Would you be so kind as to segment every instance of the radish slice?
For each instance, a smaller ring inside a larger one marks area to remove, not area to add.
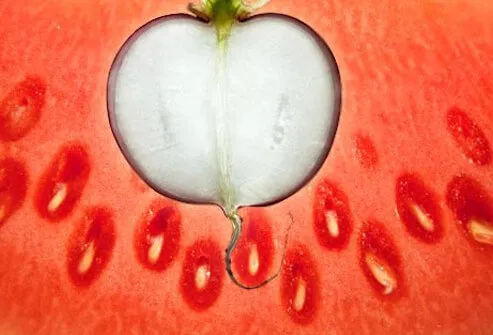
[[[172,15],[157,19],[143,26],[123,45],[111,69],[108,86],[108,107],[112,130],[126,158],[144,179],[158,192],[186,202],[219,204],[229,214],[241,206],[258,205],[276,202],[290,195],[303,186],[318,170],[328,154],[336,131],[340,109],[340,80],[337,66],[330,50],[309,27],[285,15],[255,15],[244,22],[236,22],[231,26],[226,39],[219,39],[213,25],[185,15]]]

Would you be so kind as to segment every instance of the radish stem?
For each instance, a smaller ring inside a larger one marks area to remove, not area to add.
[[[276,278],[280,274],[284,260],[285,252],[288,240],[289,235],[289,231],[294,221],[292,216],[293,215],[289,214],[291,221],[286,233],[285,238],[282,258],[278,270],[270,277],[266,279],[259,284],[252,286],[248,286],[241,283],[238,280],[235,276],[232,269],[232,254],[234,251],[241,235],[242,227],[242,218],[236,213],[228,216],[231,221],[233,226],[233,230],[231,239],[229,244],[226,250],[225,260],[226,266],[226,270],[230,278],[235,284],[241,288],[248,290],[256,289],[264,286]]]

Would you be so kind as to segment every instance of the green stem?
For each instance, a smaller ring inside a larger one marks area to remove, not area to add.
[[[236,213],[229,214],[228,217],[231,221],[233,226],[233,230],[232,235],[229,246],[227,247],[225,256],[226,270],[231,280],[239,287],[247,290],[256,289],[264,286],[276,278],[280,274],[284,260],[285,252],[288,240],[290,230],[293,223],[293,219],[291,214],[289,214],[291,222],[286,232],[284,244],[283,254],[281,260],[278,270],[270,277],[266,279],[259,284],[252,286],[247,286],[239,282],[235,276],[232,269],[232,254],[234,251],[241,235],[242,227],[242,218]]]
[[[235,22],[246,18],[250,15],[257,9],[269,2],[268,0],[259,0],[257,5],[254,6],[246,4],[243,0],[201,0],[201,3],[189,5],[189,10],[202,19],[213,23],[215,26],[217,34],[217,38],[219,42],[227,40],[231,32],[232,27]]]
[[[221,203],[228,214],[232,213],[236,210],[235,195],[231,180],[231,159],[230,154],[231,150],[230,145],[228,127],[228,88],[226,71],[227,67],[227,39],[218,40],[217,71],[217,107],[215,116],[216,134],[216,144],[219,181],[220,194],[221,198]]]
[[[237,16],[238,12],[241,7],[241,2],[237,0],[217,0],[212,2],[211,6],[212,20],[215,25],[217,34],[217,38],[220,43],[224,41],[229,37],[233,23],[237,20]]]

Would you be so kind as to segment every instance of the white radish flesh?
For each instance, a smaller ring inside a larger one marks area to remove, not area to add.
[[[219,44],[214,26],[181,14],[155,20],[138,30],[125,44],[114,62],[109,78],[108,97],[109,116],[114,134],[127,159],[146,181],[159,192],[187,202],[210,203],[218,204],[230,212],[241,206],[265,204],[277,201],[295,192],[317,171],[328,153],[336,131],[340,106],[340,82],[336,63],[328,48],[308,27],[293,19],[279,15],[261,15],[233,25],[226,41]]]

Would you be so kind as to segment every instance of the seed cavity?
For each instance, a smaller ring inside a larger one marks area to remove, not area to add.
[[[216,302],[220,295],[224,278],[224,268],[223,255],[218,244],[210,239],[200,239],[186,250],[182,273],[180,279],[180,291],[185,301],[190,308],[198,312],[202,312],[210,308]]]
[[[460,175],[453,178],[448,184],[446,196],[448,206],[453,213],[457,223],[457,225],[472,244],[481,249],[487,248],[493,251],[493,204],[492,199],[479,182],[468,176],[464,175]]]
[[[89,176],[90,170],[90,166],[88,154],[83,146],[79,144],[68,144],[61,148],[42,175],[38,185],[38,189],[35,198],[36,207],[41,217],[53,222],[57,222],[65,218],[71,214],[81,197]]]
[[[179,249],[181,230],[181,216],[179,210],[171,202],[160,199],[153,202],[141,219],[135,232],[134,241],[134,247],[138,261],[145,267],[154,271],[163,271],[169,267],[175,259]]]
[[[395,273],[385,260],[382,259],[370,252],[367,252],[364,257],[367,266],[377,282],[383,286],[383,294],[388,295],[395,291],[397,287],[397,279]]]
[[[70,280],[75,286],[83,288],[88,287],[98,279],[110,261],[114,247],[116,238],[112,216],[109,209],[102,207],[96,207],[88,209],[84,216],[77,225],[69,238],[69,242],[67,252],[67,267]]]
[[[360,232],[359,244],[360,252],[360,265],[365,276],[378,297],[385,300],[392,299],[397,299],[402,296],[405,290],[403,283],[403,275],[401,269],[401,258],[395,245],[382,223],[375,221],[368,221],[364,223]]]
[[[493,245],[493,228],[492,224],[484,221],[480,219],[470,219],[468,227],[470,233],[475,240],[480,243],[489,245]]]
[[[232,265],[233,271],[239,282],[247,286],[254,286],[260,284],[270,276],[269,272],[272,266],[275,249],[272,235],[272,224],[265,210],[261,208],[249,208],[242,213],[243,221],[243,227],[241,236],[235,250],[232,255]]]
[[[323,180],[316,186],[313,208],[313,227],[320,245],[332,251],[340,251],[348,244],[352,230],[353,224],[349,206],[349,202],[345,193],[334,183],[328,180]]]
[[[307,246],[302,244],[294,244],[291,248],[286,251],[281,277],[281,283],[280,290],[282,303],[287,313],[294,322],[301,325],[309,325],[315,320],[320,302],[320,282],[317,268],[312,256]]]
[[[480,166],[488,165],[491,161],[492,154],[490,144],[481,128],[462,110],[456,107],[452,107],[447,113],[447,128],[455,142],[468,160],[473,163]]]
[[[415,238],[426,243],[436,243],[443,237],[442,216],[442,211],[439,205],[438,196],[423,181],[418,175],[410,173],[404,173],[397,178],[396,185],[396,192],[395,196],[396,202],[397,212],[407,231]]]
[[[354,144],[353,151],[356,158],[359,162],[362,167],[368,169],[372,168],[378,164],[378,155],[372,140],[369,136],[362,133],[359,133],[354,136]]]
[[[39,120],[45,101],[46,85],[41,78],[32,76],[17,84],[5,97],[0,103],[0,140],[7,141],[16,141],[26,136]]]

